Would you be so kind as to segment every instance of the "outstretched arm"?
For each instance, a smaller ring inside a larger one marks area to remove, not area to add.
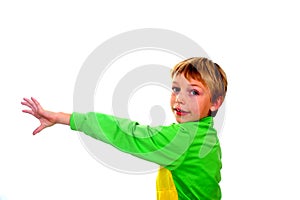
[[[59,112],[54,112],[48,111],[43,109],[39,102],[34,98],[31,97],[30,99],[26,98],[23,98],[23,100],[21,104],[26,106],[30,109],[22,110],[22,112],[30,114],[37,118],[40,122],[40,126],[36,128],[33,132],[33,136],[34,135],[38,133],[44,129],[58,123],[58,124],[62,124],[69,125],[70,118],[70,114]]]

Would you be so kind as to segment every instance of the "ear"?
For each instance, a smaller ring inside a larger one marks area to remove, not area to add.
[[[215,102],[213,102],[210,108],[210,111],[213,112],[217,111],[222,104],[224,99],[222,96],[219,96]]]

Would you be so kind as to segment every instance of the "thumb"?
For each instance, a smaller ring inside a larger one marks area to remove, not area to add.
[[[35,135],[43,130],[45,127],[41,124],[40,126],[36,128],[33,132],[33,135]]]

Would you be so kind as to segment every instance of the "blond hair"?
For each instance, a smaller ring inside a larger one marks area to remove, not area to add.
[[[209,89],[211,96],[211,102],[214,103],[221,97],[222,103],[226,95],[227,89],[227,78],[225,73],[221,67],[218,64],[207,58],[201,57],[194,57],[185,60],[175,65],[171,72],[172,78],[180,74],[184,75],[187,80],[194,79],[201,82],[203,85]]]

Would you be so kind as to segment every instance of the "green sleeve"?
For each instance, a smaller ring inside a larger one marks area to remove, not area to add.
[[[136,122],[127,119],[119,118],[114,116],[91,112],[84,114],[74,112],[71,116],[70,121],[70,126],[72,130],[76,130],[84,133],[96,139],[112,145],[122,151],[143,159],[156,163],[162,166],[168,166],[169,169],[179,165],[184,157],[184,154],[191,143],[193,138],[192,132],[196,134],[196,130],[191,129],[198,127],[189,125],[173,124],[169,126],[163,126],[153,127],[142,125]]]

